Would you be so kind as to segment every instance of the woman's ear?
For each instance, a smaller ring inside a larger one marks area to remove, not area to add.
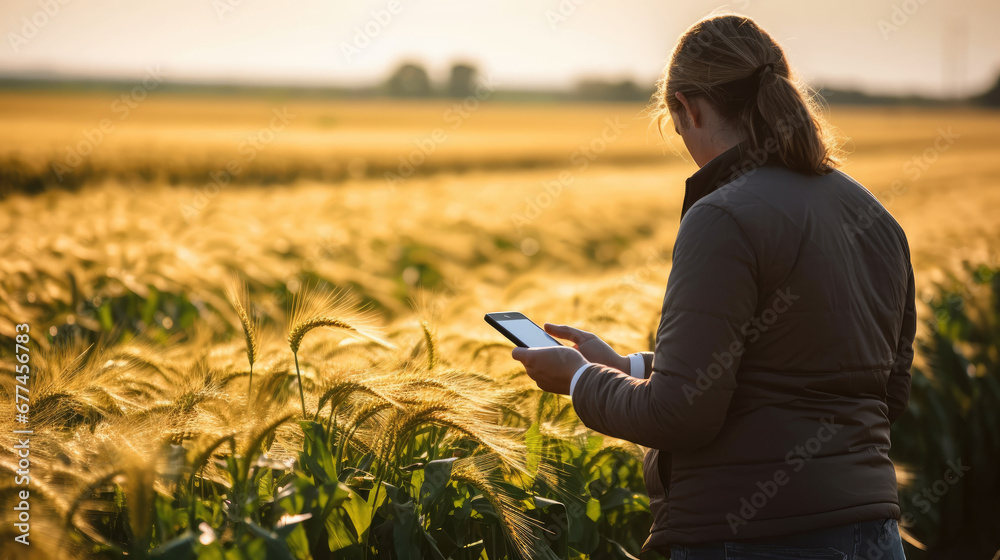
[[[676,99],[681,103],[690,119],[692,125],[696,128],[701,128],[703,123],[702,115],[699,106],[686,97],[682,92],[675,92]]]

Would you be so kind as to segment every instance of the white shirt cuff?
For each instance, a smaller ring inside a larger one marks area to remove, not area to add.
[[[585,370],[593,364],[591,363],[586,363],[577,370],[572,378],[569,393],[570,398],[572,398],[574,388],[579,378]]]
[[[630,362],[630,376],[640,379],[644,379],[645,375],[645,363],[641,353],[634,353],[628,355]]]

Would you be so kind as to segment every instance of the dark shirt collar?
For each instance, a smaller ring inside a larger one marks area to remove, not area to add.
[[[681,219],[696,202],[726,184],[731,182],[743,174],[757,167],[771,163],[770,158],[766,161],[761,162],[750,157],[746,152],[747,147],[746,142],[742,142],[715,157],[686,180],[685,194],[682,206]]]

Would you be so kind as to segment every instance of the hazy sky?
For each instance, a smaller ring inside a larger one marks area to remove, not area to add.
[[[1000,72],[1000,3],[996,0],[846,0],[821,2],[801,0],[737,0],[731,3],[671,0],[221,0],[1,0],[0,25],[5,44],[0,48],[0,72],[46,71],[87,75],[141,78],[147,65],[159,65],[169,80],[271,81],[325,83],[374,83],[404,59],[423,62],[435,78],[442,78],[453,59],[471,60],[503,87],[534,86],[563,87],[584,76],[629,77],[648,84],[659,75],[677,35],[698,18],[722,7],[752,16],[782,43],[800,74],[812,83],[859,87],[876,92],[916,92],[935,95],[981,90]],[[880,29],[879,20],[896,27]]]

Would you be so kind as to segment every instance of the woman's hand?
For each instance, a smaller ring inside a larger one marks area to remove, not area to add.
[[[572,377],[579,368],[588,362],[580,352],[574,348],[563,346],[529,348],[515,347],[511,354],[514,359],[522,362],[528,375],[536,382],[539,388],[545,391],[560,394],[569,394]]]
[[[617,353],[605,342],[595,334],[569,326],[544,323],[544,330],[553,336],[573,342],[575,347],[587,361],[615,368],[627,374],[630,373],[630,364],[628,358]]]

